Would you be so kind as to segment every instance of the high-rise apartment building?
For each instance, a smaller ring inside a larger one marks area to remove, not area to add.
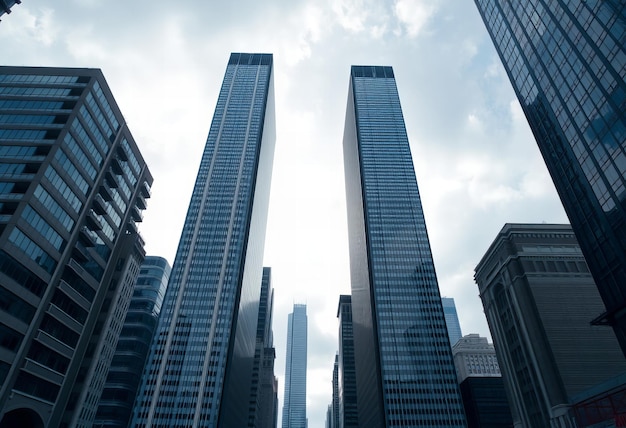
[[[264,266],[261,287],[261,292],[259,304],[256,341],[249,407],[249,418],[248,427],[253,428],[276,428],[277,416],[277,380],[274,373],[275,350],[273,346],[272,316],[274,291],[271,285],[271,268]]]
[[[468,428],[500,428],[513,426],[513,421],[502,378],[497,360],[495,348],[485,337],[481,337],[477,334],[469,334],[461,338],[452,348],[456,371],[467,420]]]
[[[149,350],[156,328],[168,282],[171,268],[166,259],[156,256],[146,256],[139,272],[126,316],[98,405],[94,426],[99,428],[112,427],[128,427],[135,399]]]
[[[350,295],[340,295],[337,314],[339,321],[338,383],[338,410],[341,428],[358,428],[358,417],[356,383],[355,354],[353,329],[352,320],[352,307]]]
[[[354,338],[359,426],[393,427],[400,426],[465,426],[465,419],[455,373],[445,320],[410,150],[392,67],[372,66],[353,66],[351,70],[343,146],[346,184],[352,299],[352,317]]]
[[[590,317],[602,309],[602,302],[570,225],[534,224],[506,224],[500,232],[476,268],[475,276],[491,333],[498,356],[498,362],[507,389],[514,420],[517,425],[536,428],[549,427],[571,427],[573,416],[570,408],[575,402],[573,398],[626,372],[626,363],[612,330],[589,324]]]
[[[626,4],[622,1],[531,0],[526,2],[513,2],[498,0],[475,0],[521,104],[601,295],[606,309],[594,315],[595,323],[612,325],[626,355],[626,274]]]
[[[456,308],[454,299],[452,298],[442,297],[442,304],[449,338],[450,346],[454,346],[462,336],[462,332]]]
[[[242,427],[247,425],[263,267],[262,265],[275,136],[274,102],[271,54],[232,53],[229,59],[177,251],[157,331],[133,414],[133,425],[138,426],[164,426],[168,425]]]
[[[306,403],[306,383],[307,361],[307,323],[306,304],[294,304],[293,308],[293,312],[288,315],[288,325],[284,391],[282,421],[282,428],[307,428]]]
[[[143,242],[136,229],[149,196],[152,179],[100,69],[0,67],[0,302],[0,427],[24,426],[90,426],[115,348],[139,269],[144,257]]]

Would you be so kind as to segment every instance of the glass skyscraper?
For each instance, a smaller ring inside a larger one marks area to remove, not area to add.
[[[338,418],[341,422],[336,426],[344,428],[359,428],[358,415],[356,386],[355,355],[353,329],[351,295],[340,295],[337,316],[339,320],[339,348],[337,360],[338,367],[337,394],[338,407],[337,405]]]
[[[598,315],[594,323],[612,325],[623,350],[626,354],[626,227],[626,2],[618,0],[592,0],[582,1],[560,0],[531,0],[524,2],[493,0],[475,0],[480,12],[519,99],[606,307],[606,312]]]
[[[24,426],[39,427],[91,426],[139,269],[144,258],[143,241],[137,232],[136,223],[141,221],[152,178],[101,71],[96,69],[25,67],[0,67],[0,427]]]
[[[292,313],[288,315],[288,328],[284,393],[284,399],[282,418],[282,428],[307,428],[306,401],[307,347],[307,317],[305,304],[294,304]]]
[[[243,427],[247,425],[263,266],[262,265],[275,136],[272,55],[235,53],[229,59],[184,225],[159,323],[134,411],[133,426],[166,426]]]
[[[168,282],[171,268],[166,259],[156,256],[146,256],[137,278],[129,307],[98,405],[94,426],[101,428],[108,427],[127,427],[129,423],[133,406],[149,350],[156,328]]]
[[[352,298],[352,310],[359,419],[359,426],[393,427],[416,426],[444,427],[465,426],[465,418],[456,378],[443,310],[399,98],[392,68],[379,66],[353,66],[351,70],[343,145],[346,183]]]
[[[452,298],[442,297],[442,304],[447,327],[450,344],[452,346],[454,346],[462,336],[462,332],[459,321],[454,299]]]

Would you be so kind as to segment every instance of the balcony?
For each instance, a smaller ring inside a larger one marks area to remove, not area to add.
[[[80,230],[79,238],[82,243],[87,247],[92,247],[96,245],[96,242],[91,235],[90,231],[89,230],[86,226],[83,226]]]
[[[124,161],[128,161],[128,155],[122,145],[118,145],[117,150],[116,152],[120,160]]]
[[[110,165],[111,167],[111,171],[116,175],[123,175],[123,169],[121,165],[119,160],[116,158],[112,158],[111,161]]]
[[[102,225],[96,214],[93,209],[90,209],[88,214],[86,218],[86,225],[92,230],[100,230],[102,229]]]
[[[110,190],[107,186],[100,186],[99,193],[105,201],[111,201],[113,200],[113,196]]]
[[[131,209],[131,218],[136,222],[142,222],[143,220],[143,215],[141,211],[135,206],[134,205]]]
[[[151,196],[151,191],[149,186],[147,182],[144,181],[140,186],[140,194],[145,198],[150,198]]]
[[[94,198],[93,200],[92,207],[95,212],[100,215],[105,215],[107,211],[106,208],[106,203],[103,198],[100,194],[97,194]]]
[[[138,194],[135,203],[138,208],[142,210],[145,210],[147,207],[146,201],[144,197],[140,194]]]

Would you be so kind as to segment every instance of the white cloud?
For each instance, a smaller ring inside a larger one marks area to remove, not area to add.
[[[418,36],[422,32],[432,16],[433,16],[437,9],[437,2],[432,0],[397,0],[394,6],[394,14],[403,26],[408,36],[414,38]]]

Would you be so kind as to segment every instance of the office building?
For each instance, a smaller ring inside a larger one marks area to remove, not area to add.
[[[159,323],[133,413],[133,426],[208,426],[243,427],[247,425],[262,276],[262,265],[275,135],[272,54],[233,53],[229,59],[176,254]]]
[[[451,347],[455,345],[462,336],[462,333],[460,325],[454,300],[453,298],[442,297],[442,303],[450,344]]]
[[[360,426],[392,427],[401,426],[465,426],[465,420],[447,333],[445,320],[409,145],[392,67],[370,66],[353,66],[351,70],[343,145],[347,204],[351,279],[352,317],[354,337],[358,416]]]
[[[591,316],[595,323],[612,326],[626,355],[626,259],[626,5],[621,1],[597,1],[533,0],[526,2],[512,2],[497,0],[476,0],[477,5],[518,97],[605,305],[605,309]]]
[[[476,376],[483,377],[502,377],[498,363],[494,346],[488,342],[487,338],[479,336],[478,334],[469,334],[461,338],[452,349],[458,382],[460,383],[468,377]]]
[[[332,385],[331,415],[330,424],[330,428],[338,428],[340,425],[339,402],[340,404],[339,391],[339,360],[338,354],[336,354],[333,366]]]
[[[145,255],[136,224],[141,221],[152,178],[101,71],[96,69],[0,67],[0,295],[0,427],[23,425],[38,427],[90,426],[115,348],[139,269]]]
[[[283,410],[282,417],[282,428],[307,428],[306,403],[306,382],[307,360],[307,325],[306,304],[294,304],[293,308],[293,312],[288,315],[288,324],[287,343]]]
[[[603,304],[572,229],[569,225],[539,224],[505,224],[476,268],[475,275],[486,316],[497,353],[499,366],[503,376],[515,423],[536,428],[557,426],[572,427],[573,416],[570,408],[574,397],[598,385],[613,379],[626,371],[626,362],[613,332],[601,326],[594,326],[589,323],[590,317],[602,309]]]
[[[249,408],[249,421],[248,426],[252,428],[275,428],[277,421],[277,380],[274,373],[275,350],[273,346],[272,316],[274,291],[271,285],[271,268],[264,266],[261,285],[256,338],[256,346],[253,365],[253,369]]]
[[[16,4],[21,4],[21,0],[0,0],[0,16],[1,16],[6,13],[7,14],[11,13],[11,7],[15,5]]]
[[[358,416],[356,386],[356,376],[354,348],[354,339],[352,321],[352,308],[350,295],[340,295],[337,314],[339,321],[339,326],[338,379],[338,411],[341,422],[339,426],[343,428],[358,428]]]
[[[133,406],[146,360],[155,331],[168,282],[171,268],[166,259],[156,256],[146,256],[139,272],[126,316],[98,405],[94,426],[99,428],[112,427],[127,427],[130,421]]]
[[[488,342],[487,338],[481,337],[477,334],[469,334],[461,338],[452,349],[458,380],[467,420],[468,428],[494,428],[513,427],[513,421],[497,359],[494,346]]]

